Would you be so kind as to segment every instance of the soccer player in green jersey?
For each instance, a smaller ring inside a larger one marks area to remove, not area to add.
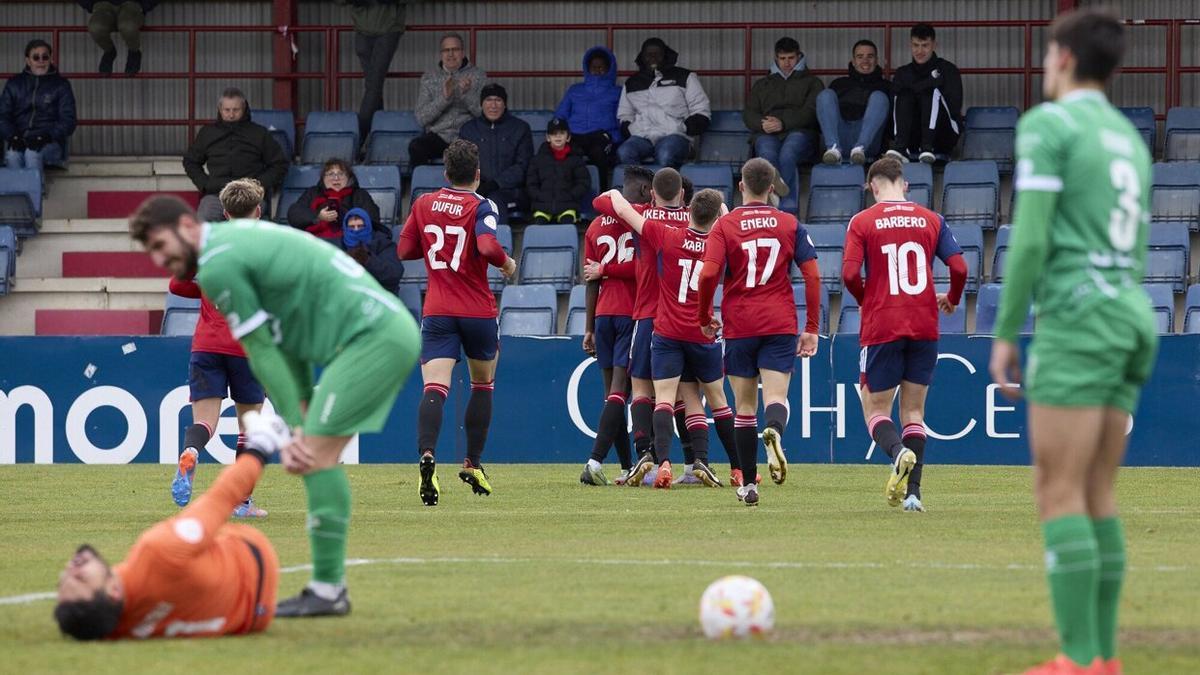
[[[350,487],[338,459],[354,434],[382,430],[399,390],[416,362],[420,342],[416,323],[394,294],[385,291],[359,264],[339,249],[301,231],[251,219],[204,225],[184,202],[170,195],[149,198],[130,219],[131,237],[142,243],[156,264],[182,280],[194,277],[205,295],[215,304],[246,351],[254,375],[263,384],[277,413],[294,429],[294,441],[282,451],[282,463],[290,472],[302,474],[308,498],[308,524],[314,577],[300,594],[278,604],[276,617],[343,615],[351,610],[344,578],[346,539],[351,512]],[[313,366],[324,367],[319,381],[313,386]]]
[[[1029,434],[1035,470],[1035,489],[1045,543],[1047,577],[1062,653],[1052,661],[1027,671],[1042,675],[1065,673],[1120,673],[1121,667],[1115,656],[1119,597],[1125,569],[1125,544],[1114,496],[1115,477],[1126,448],[1126,431],[1141,389],[1151,372],[1157,348],[1156,328],[1142,283],[1147,247],[1151,159],[1147,147],[1131,123],[1106,99],[1102,89],[1120,61],[1125,43],[1121,21],[1099,10],[1066,13],[1052,24],[1044,64],[1044,93],[1054,100],[1028,111],[1017,126],[1016,211],[990,366],[991,375],[1005,394],[1015,398],[1021,377],[1017,337],[1033,298],[1038,320],[1024,375],[1024,395],[1029,401]]]

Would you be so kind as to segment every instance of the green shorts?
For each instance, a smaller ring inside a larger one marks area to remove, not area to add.
[[[417,361],[420,349],[420,335],[415,321],[406,311],[391,319],[382,321],[373,328],[353,338],[324,369],[313,391],[304,425],[305,434],[311,436],[348,436],[358,433],[379,432],[384,426],[399,392]]]
[[[1025,394],[1035,404],[1060,407],[1114,407],[1131,414],[1135,412],[1142,387],[1151,374],[1157,353],[1158,341],[1153,315],[1147,302],[1123,299],[1038,317],[1025,375]]]

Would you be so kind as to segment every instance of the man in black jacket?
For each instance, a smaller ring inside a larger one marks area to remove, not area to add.
[[[890,86],[878,64],[877,47],[872,41],[864,39],[855,43],[847,75],[836,79],[817,96],[816,110],[826,148],[822,158],[824,163],[837,164],[842,162],[844,149],[848,149],[850,162],[861,165],[878,155],[890,105],[889,92]]]
[[[218,196],[221,190],[228,182],[240,178],[256,178],[270,192],[281,183],[287,171],[288,161],[282,150],[266,128],[251,122],[248,104],[243,93],[239,89],[230,87],[223,92],[218,104],[219,117],[215,123],[203,127],[183,158],[183,165],[188,176],[203,195],[197,211],[202,221],[211,222],[223,220],[223,213]]]
[[[961,131],[960,124],[963,93],[960,73],[955,65],[937,55],[935,30],[930,24],[918,23],[910,30],[911,63],[897,69],[892,82],[893,99],[893,124],[894,140],[887,154],[901,161],[908,161],[909,156],[919,153],[919,161],[932,164],[938,154],[948,155],[956,145]]]
[[[111,74],[117,53],[112,37],[113,32],[119,32],[128,49],[124,70],[126,76],[132,76],[140,72],[142,59],[140,31],[145,21],[145,17],[161,0],[79,0],[78,4],[89,13],[88,29],[94,42],[102,49],[102,55],[98,69],[100,73]]]
[[[526,175],[533,152],[531,129],[527,123],[507,112],[507,92],[500,84],[490,83],[482,88],[480,97],[483,114],[463,124],[458,137],[473,143],[479,148],[480,183],[477,192],[495,203],[502,222],[508,222],[509,211],[527,209],[528,199],[524,190]]]
[[[24,70],[7,80],[0,98],[0,138],[6,143],[5,162],[8,168],[30,168],[41,169],[42,165],[61,166],[65,164],[67,138],[75,131],[76,121],[75,100],[70,83],[60,75],[51,61],[51,46],[43,40],[36,39],[29,42],[24,50],[26,65]]]

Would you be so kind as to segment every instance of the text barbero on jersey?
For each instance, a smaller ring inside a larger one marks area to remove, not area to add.
[[[921,216],[907,215],[888,215],[874,220],[876,230],[906,228],[915,228],[919,229],[928,227],[927,219]],[[916,209],[910,204],[897,204],[882,209],[885,215],[896,211],[907,212],[912,212]]]

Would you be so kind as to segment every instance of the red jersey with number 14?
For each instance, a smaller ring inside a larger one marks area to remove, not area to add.
[[[600,263],[608,271],[635,264],[634,236],[620,220],[606,215],[601,215],[593,219],[585,234],[585,259]],[[606,274],[600,282],[599,293],[596,303],[595,316],[632,316],[637,292],[635,277]]]
[[[846,265],[866,264],[865,290],[861,310],[860,345],[865,346],[887,343],[901,339],[937,340],[939,336],[938,308],[933,280],[932,262],[935,255],[945,262],[962,251],[941,215],[914,203],[883,201],[857,214],[849,222],[843,260]]]
[[[640,238],[655,251],[659,267],[658,309],[654,317],[654,333],[667,338],[692,343],[709,344],[716,341],[704,335],[696,321],[699,310],[698,283],[709,233],[701,233],[689,227],[677,228],[655,220],[646,220]]]

